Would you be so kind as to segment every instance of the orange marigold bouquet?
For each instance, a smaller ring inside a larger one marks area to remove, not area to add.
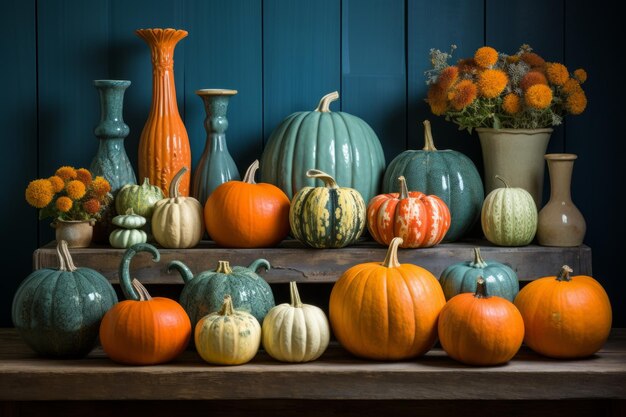
[[[588,76],[583,69],[577,69],[571,74],[563,64],[555,62],[547,62],[527,45],[522,45],[517,53],[513,55],[503,54],[488,46],[479,48],[471,58],[460,59],[454,66],[448,63],[457,46],[453,45],[449,54],[436,49],[431,49],[430,54],[433,69],[426,71],[428,89],[427,102],[435,115],[445,115],[446,119],[459,125],[460,130],[466,129],[471,133],[472,129],[478,127],[497,128],[519,128],[534,129],[560,125],[566,114],[578,115],[584,111],[587,104],[587,98],[581,86]]]
[[[103,177],[99,176],[93,177],[89,170],[82,168],[76,169],[69,166],[63,166],[56,170],[54,175],[46,179],[37,179],[30,182],[26,189],[25,194],[26,201],[33,207],[40,209],[39,214],[40,219],[48,217],[58,218],[62,220],[80,220],[99,219],[103,209],[112,199],[110,183]]]

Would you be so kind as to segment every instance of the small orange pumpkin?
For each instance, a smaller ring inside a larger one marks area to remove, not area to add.
[[[255,183],[254,177],[260,163],[256,160],[247,170],[243,181],[232,180],[222,184],[213,191],[207,200],[204,209],[204,216],[206,228],[210,237],[220,246],[244,248],[265,247],[275,246],[289,234],[289,214],[290,202],[284,192],[274,185],[266,183]]]
[[[467,293],[459,294],[450,299],[441,311],[438,324],[438,333],[440,342],[445,352],[454,359],[465,364],[486,366],[506,363],[517,353],[522,343],[524,335],[524,323],[520,313],[513,303],[502,297],[488,295],[486,281],[479,276],[475,294]]]
[[[448,207],[440,198],[434,195],[427,195],[417,191],[409,192],[404,175],[398,178],[400,185],[400,193],[382,194],[376,196],[369,202],[367,210],[367,224],[369,232],[376,241],[388,246],[394,237],[401,237],[403,241],[401,247],[408,248],[431,247],[441,242],[450,227],[451,217]]]
[[[376,360],[398,360],[412,358],[423,354],[430,350],[436,341],[438,316],[445,303],[443,291],[436,278],[424,268],[410,264],[399,264],[397,256],[398,247],[402,242],[402,238],[394,238],[390,245],[385,259],[382,263],[372,262],[355,265],[343,273],[332,289],[329,306],[329,314],[334,334],[343,347],[355,355]]]
[[[554,358],[577,358],[590,356],[600,350],[609,336],[612,320],[612,310],[608,296],[601,284],[590,276],[569,276],[574,271],[565,264],[558,275],[540,278],[523,287],[515,299],[515,303],[522,315],[526,329],[524,343],[537,353]]]

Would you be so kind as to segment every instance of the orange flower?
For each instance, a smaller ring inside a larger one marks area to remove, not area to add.
[[[79,168],[81,169],[76,170],[77,178],[77,180],[81,181],[85,186],[89,186],[92,180],[92,176],[89,170],[88,170],[84,168]]]
[[[429,104],[432,113],[438,116],[442,115],[446,112],[447,108],[447,102],[445,101],[430,101]]]
[[[66,190],[68,197],[74,200],[78,200],[82,198],[86,193],[86,189],[85,184],[78,180],[71,180],[66,186]]]
[[[573,78],[569,78],[565,83],[562,88],[562,90],[565,94],[569,95],[577,92],[582,91],[582,87],[580,85],[579,81]]]
[[[479,66],[483,68],[490,68],[497,62],[498,58],[498,54],[496,50],[491,47],[485,46],[480,48],[475,52],[474,59],[475,63]]]
[[[521,105],[520,97],[513,93],[508,93],[504,98],[502,106],[505,112],[512,115],[517,113],[520,111]]]
[[[102,197],[108,193],[111,189],[109,182],[103,177],[102,176],[98,176],[93,180],[92,185],[92,187],[95,195],[99,197]]]
[[[543,84],[547,86],[548,82],[544,74],[538,71],[530,71],[524,76],[520,82],[520,86],[523,91],[526,91],[530,87],[537,84]]]
[[[476,85],[470,80],[462,80],[456,85],[451,101],[452,106],[457,110],[461,110],[473,102],[476,98],[478,89]]]
[[[507,74],[500,70],[490,69],[480,74],[478,84],[480,91],[481,95],[486,98],[494,98],[498,96],[503,91],[507,84],[508,80]]]
[[[77,176],[76,170],[73,167],[69,166],[63,166],[58,169],[57,170],[55,174],[62,179],[66,181],[75,179]]]
[[[537,54],[532,52],[526,52],[521,55],[520,58],[523,62],[527,63],[531,68],[535,69],[539,69],[543,68],[546,64],[545,60]]]
[[[71,199],[65,196],[60,196],[56,201],[56,207],[60,212],[65,213],[69,211],[72,207],[73,203]]]
[[[457,81],[459,72],[458,67],[454,66],[450,66],[443,69],[440,74],[438,78],[437,84],[445,91],[446,91]]]
[[[47,206],[52,200],[54,194],[54,190],[53,185],[49,180],[45,179],[38,179],[30,182],[25,191],[25,197],[28,203],[32,206],[36,208],[42,208]]]
[[[55,175],[48,178],[48,181],[50,181],[53,187],[54,193],[58,193],[58,192],[62,191],[65,185],[64,180],[59,177]]]
[[[546,70],[548,80],[553,84],[560,86],[563,86],[569,78],[569,73],[566,67],[559,63],[548,63]]]
[[[101,206],[100,202],[96,199],[92,198],[83,203],[83,207],[87,213],[91,214],[92,215],[97,214],[100,210]]]
[[[574,93],[567,97],[566,101],[565,106],[570,113],[574,115],[580,114],[586,109],[587,101],[585,93],[582,90]]]
[[[525,103],[530,107],[534,109],[541,110],[548,108],[550,106],[552,99],[552,90],[548,86],[541,84],[536,84],[528,89],[525,94]]]
[[[462,59],[458,61],[457,66],[460,74],[461,73],[468,73],[470,74],[477,73],[480,68],[477,64],[474,59]]]
[[[578,69],[574,71],[574,76],[578,81],[581,85],[582,84],[587,80],[587,74],[585,70],[583,69]]]
[[[518,63],[520,60],[520,56],[518,55],[507,56],[506,61],[509,63]]]

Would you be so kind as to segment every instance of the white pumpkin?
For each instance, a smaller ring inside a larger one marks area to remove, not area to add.
[[[196,348],[202,359],[212,364],[227,365],[239,365],[250,361],[257,354],[261,340],[261,327],[257,319],[246,311],[234,310],[231,295],[226,295],[220,311],[209,314],[200,319],[195,328],[194,337]]]
[[[509,187],[504,179],[496,175],[496,178],[503,182],[505,187],[496,189],[490,192],[484,201],[481,213],[481,222],[484,235],[491,242],[500,246],[523,246],[529,244],[534,238],[537,228],[538,213],[534,200],[530,193],[522,188]]]
[[[330,337],[330,327],[327,317],[319,307],[302,303],[295,282],[290,282],[291,304],[284,303],[274,307],[270,310],[263,320],[262,335],[263,346],[268,354],[279,361],[290,362],[306,362],[314,360],[321,356],[328,346]]]
[[[192,197],[180,196],[178,189],[181,177],[188,169],[184,166],[174,177],[170,186],[170,198],[166,198],[156,202],[152,218],[152,232],[155,239],[160,245],[166,248],[190,248],[196,246],[202,238],[205,229],[204,224],[203,208],[199,201]]]

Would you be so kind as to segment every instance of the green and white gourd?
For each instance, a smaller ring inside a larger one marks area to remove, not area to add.
[[[113,248],[118,248],[125,249],[139,243],[147,243],[147,235],[145,231],[140,229],[145,225],[147,221],[145,217],[135,214],[133,209],[129,208],[125,214],[114,217],[111,223],[121,228],[113,230],[109,237],[109,242]]]
[[[133,209],[134,213],[144,217],[150,221],[152,216],[156,202],[164,198],[162,190],[157,186],[150,184],[149,179],[145,178],[142,185],[128,184],[121,188],[115,198],[115,205],[117,213],[121,214],[126,213],[129,208]]]

